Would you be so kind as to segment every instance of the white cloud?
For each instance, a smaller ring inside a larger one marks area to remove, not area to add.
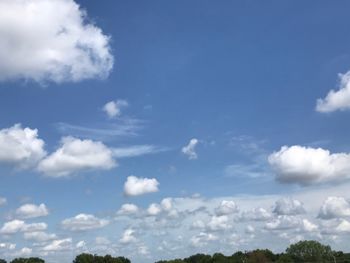
[[[272,214],[264,208],[260,207],[245,211],[241,214],[241,219],[243,220],[260,221],[264,221],[268,220],[272,218]]]
[[[324,219],[329,219],[345,217],[349,217],[350,215],[350,202],[344,198],[343,197],[339,197],[331,196],[326,199],[322,205],[320,209],[318,217]]]
[[[127,244],[137,241],[136,237],[134,235],[135,231],[133,229],[129,228],[130,229],[126,229],[123,234],[120,240],[119,239],[120,243]]]
[[[7,235],[14,234],[20,232],[35,232],[42,231],[47,229],[47,224],[45,223],[34,223],[28,224],[21,220],[16,220],[18,219],[10,221],[4,223],[3,227],[0,229],[0,233]]]
[[[24,233],[24,239],[27,240],[32,240],[38,242],[45,242],[57,238],[56,234],[49,234],[45,232],[41,232],[41,231],[39,232],[28,232]]]
[[[104,227],[109,224],[109,221],[105,219],[101,219],[89,214],[79,214],[73,218],[69,218],[62,221],[62,225],[63,229],[69,230],[72,231],[84,231],[96,229]]]
[[[124,147],[114,148],[112,149],[114,158],[122,158],[135,157],[149,154],[153,154],[161,152],[167,150],[164,148],[157,147],[153,145],[133,145],[135,146]]]
[[[159,214],[160,212],[161,214],[161,209],[159,205],[154,203],[153,203],[148,207],[147,211],[148,215],[155,216]]]
[[[22,128],[20,124],[16,124],[9,128],[0,130],[0,162],[18,165],[21,168],[26,168],[31,167],[37,163],[41,159],[46,155],[44,148],[44,141],[38,138],[38,129]]]
[[[115,101],[111,101],[105,104],[103,108],[104,112],[105,111],[109,118],[113,118],[118,117],[121,115],[121,110],[129,105],[127,101],[125,100],[119,100]]]
[[[199,142],[198,139],[194,138],[190,140],[189,144],[183,147],[182,149],[182,153],[186,155],[187,155],[190,160],[193,160],[198,158],[198,156],[195,150],[196,147]]]
[[[23,247],[22,249],[13,253],[12,254],[13,257],[27,257],[31,256],[31,255],[33,251],[32,249],[27,247]]]
[[[161,202],[161,206],[164,211],[170,211],[172,209],[173,205],[173,203],[172,198],[164,198]]]
[[[233,227],[229,224],[229,220],[228,216],[224,215],[222,216],[213,216],[207,225],[208,229],[213,230],[211,231],[226,230],[231,228]]]
[[[33,218],[46,216],[50,213],[49,212],[45,204],[36,205],[34,204],[27,204],[23,205],[16,210],[16,215],[22,218]]]
[[[197,235],[192,237],[190,240],[191,245],[195,247],[201,247],[207,245],[208,241],[214,241],[218,240],[218,237],[215,235],[210,233],[202,232]]]
[[[308,185],[308,184],[342,180],[347,179],[350,175],[350,154],[342,153],[336,153],[332,154],[327,150],[320,148],[314,148],[298,146],[290,146],[292,147],[283,146],[281,150],[270,155],[268,161],[277,174],[277,180],[288,183],[297,183],[303,185]]]
[[[238,207],[234,201],[230,201],[224,200],[220,203],[219,207],[217,207],[215,211],[217,215],[227,215],[238,212]]]
[[[331,90],[324,99],[318,99],[317,101],[316,110],[319,112],[331,112],[339,110],[346,110],[350,109],[350,70],[348,73],[342,74],[339,75],[340,81],[339,89],[337,90]]]
[[[139,209],[136,205],[132,204],[123,204],[117,213],[119,215],[127,215],[136,214],[139,210]]]
[[[0,243],[0,250],[4,250],[2,249],[9,250],[14,250],[16,248],[16,244],[10,243]]]
[[[290,198],[282,198],[278,200],[277,200],[274,207],[273,212],[279,215],[294,215],[303,214],[306,212],[301,201]]]
[[[86,12],[80,9],[79,5],[72,0],[14,0],[12,1],[0,1],[0,80],[27,79],[39,82],[51,81],[56,82],[78,81],[86,79],[107,77],[113,66],[113,57],[110,52],[109,37],[103,34],[100,28],[88,22]]]
[[[7,203],[7,199],[3,197],[0,197],[0,206],[2,206],[6,204]]]
[[[307,219],[303,219],[301,222],[302,226],[302,229],[307,232],[313,232],[318,230],[318,226],[315,224],[311,222]]]
[[[54,252],[60,251],[69,250],[72,248],[72,239],[70,238],[65,238],[67,239],[54,240],[50,243],[47,245],[43,247],[43,251]]]
[[[265,228],[269,230],[284,230],[294,228],[299,226],[300,225],[300,221],[296,218],[292,216],[281,215],[276,218],[265,224]]]
[[[18,232],[22,230],[25,224],[25,222],[21,220],[14,220],[4,223],[3,227],[1,228],[0,233],[5,234],[13,234]]]
[[[160,189],[158,189],[159,182],[154,178],[151,179],[147,178],[140,178],[133,176],[129,176],[126,181],[124,185],[124,191],[125,195],[130,196],[135,196],[156,192]]]
[[[337,231],[335,232],[346,233],[350,233],[350,222],[344,219],[342,219],[338,226],[337,226],[335,230]]]
[[[53,177],[65,177],[77,172],[82,171],[100,169],[107,170],[116,166],[116,162],[113,158],[111,150],[101,142],[89,140],[82,140],[72,137],[64,137],[61,141],[61,146],[53,153],[41,161],[38,166],[38,170],[48,176]]]
[[[86,242],[84,241],[80,241],[78,242],[77,243],[75,247],[78,249],[81,249],[86,247]]]

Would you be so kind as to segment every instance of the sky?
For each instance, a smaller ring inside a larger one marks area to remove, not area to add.
[[[0,258],[40,256],[50,263],[67,263],[82,252],[125,256],[138,263],[188,256],[199,252],[208,254],[219,252],[230,255],[239,250],[267,248],[280,253],[292,243],[309,238],[330,245],[333,249],[347,251],[350,238],[350,145],[348,141],[350,105],[350,37],[348,33],[348,1],[234,1],[181,0],[175,1],[145,1],[39,0],[0,0]]]

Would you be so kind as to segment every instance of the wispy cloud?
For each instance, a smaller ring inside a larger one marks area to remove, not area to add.
[[[124,118],[118,120],[112,124],[105,125],[92,127],[80,125],[75,125],[63,122],[56,123],[55,126],[60,133],[64,135],[69,135],[81,138],[87,138],[104,141],[116,139],[118,137],[129,137],[138,136],[138,132],[145,126],[145,121],[137,119],[129,118]]]
[[[169,149],[165,147],[161,147],[152,145],[132,145],[134,146],[121,147],[112,149],[113,156],[116,158],[120,158],[135,157],[149,154],[153,154],[161,152],[168,151]]]

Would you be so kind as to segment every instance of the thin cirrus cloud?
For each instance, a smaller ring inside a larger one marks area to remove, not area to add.
[[[294,183],[302,185],[308,185],[317,183],[334,182],[348,179],[350,174],[350,154],[346,153],[330,153],[330,151],[320,148],[303,147],[303,146],[296,145],[290,147],[284,146],[278,151],[271,154],[268,159],[269,163],[276,174],[276,179],[281,182],[288,183]]]
[[[124,194],[127,196],[135,196],[142,195],[150,193],[158,192],[159,191],[158,186],[159,186],[159,182],[154,178],[148,179],[150,178],[141,178],[134,176],[129,176],[126,181],[124,185]]]
[[[339,89],[337,90],[332,90],[328,93],[324,99],[319,99],[317,100],[316,111],[324,113],[337,111],[338,110],[342,111],[350,109],[350,71],[342,75],[341,73],[339,76],[340,80]]]
[[[16,0],[12,1],[0,1],[0,81],[18,79],[33,80],[40,83],[50,81],[58,83],[71,81],[75,82],[93,78],[104,78],[108,76],[113,66],[113,58],[109,45],[110,37],[104,34],[100,28],[88,22],[87,13],[73,0]]]

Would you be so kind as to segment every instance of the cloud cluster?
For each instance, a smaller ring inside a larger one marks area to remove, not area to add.
[[[113,67],[113,58],[111,54],[109,45],[110,39],[95,25],[87,21],[87,13],[81,9],[74,0],[14,0],[12,1],[0,1],[0,80],[27,79],[42,82],[50,81],[55,82],[79,81],[94,78],[106,78]]]
[[[314,148],[295,145],[290,147],[284,146],[277,152],[272,153],[269,157],[268,160],[277,175],[277,180],[287,183],[295,183],[303,185],[306,185],[314,183],[320,183],[347,179],[350,175],[350,154],[344,153],[335,153],[333,154],[328,151],[321,148]]]
[[[350,201],[342,197],[330,196],[325,200],[320,209],[318,217],[324,219],[330,219],[346,217],[350,217]]]
[[[0,233],[6,235],[14,234],[20,232],[35,232],[42,231],[47,229],[47,224],[45,223],[31,223],[29,224],[24,221],[15,219],[17,220],[15,220],[9,221],[4,223],[4,224],[0,230]]]

